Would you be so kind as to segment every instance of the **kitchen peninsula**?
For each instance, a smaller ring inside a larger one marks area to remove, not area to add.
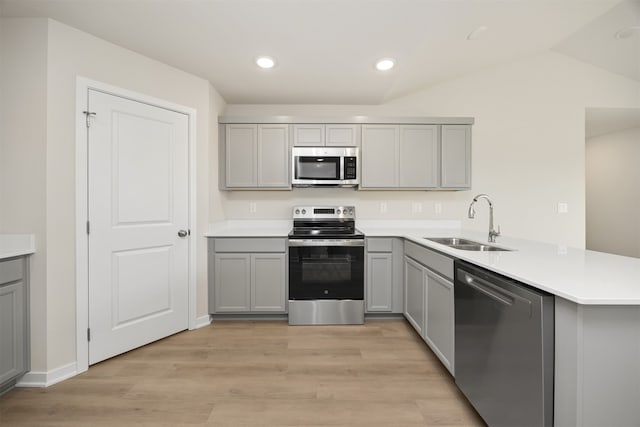
[[[401,228],[396,221],[375,221],[359,220],[357,225],[367,238],[387,237],[403,239],[434,250],[452,258],[466,261],[555,295],[555,343],[554,426],[636,425],[640,419],[640,354],[640,288],[636,279],[640,274],[640,260],[631,258],[538,242],[499,236],[496,245],[512,251],[488,252],[473,252],[454,249],[425,239],[425,237],[461,237],[486,242],[486,234],[459,229],[457,221],[403,221]],[[213,226],[206,237],[286,237],[291,225],[286,221],[230,221]]]

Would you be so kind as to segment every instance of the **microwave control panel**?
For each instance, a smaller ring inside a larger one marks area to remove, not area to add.
[[[344,179],[356,179],[357,177],[357,172],[356,167],[357,161],[357,157],[353,156],[346,156],[348,157],[344,157]]]

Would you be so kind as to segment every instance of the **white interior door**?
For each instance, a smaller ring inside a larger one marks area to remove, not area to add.
[[[94,112],[89,130],[88,152],[89,274],[89,365],[188,328],[188,236],[179,236],[180,230],[188,230],[188,115],[94,90],[89,90],[89,111]]]

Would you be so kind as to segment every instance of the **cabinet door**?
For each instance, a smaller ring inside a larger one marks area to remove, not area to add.
[[[392,312],[393,271],[393,257],[392,253],[369,253],[367,256],[367,300],[366,307],[368,312]]]
[[[439,154],[438,150],[439,134],[439,127],[436,125],[405,125],[400,127],[399,158],[399,186],[402,188],[434,188],[438,186],[439,166]]]
[[[398,156],[399,126],[393,125],[362,125],[361,188],[389,188],[398,187]]]
[[[239,254],[228,253],[224,254],[215,254],[215,261],[214,283],[215,295],[214,302],[215,308],[215,312],[245,312],[250,310],[251,293],[250,289],[251,277],[251,256],[248,254]]]
[[[232,124],[226,125],[225,154],[226,188],[257,187],[258,183],[257,176],[257,125]]]
[[[290,188],[289,165],[289,132],[288,125],[276,124],[271,125],[258,125],[258,138],[257,183],[259,187],[280,188]]]
[[[361,125],[354,125],[344,124],[342,125],[335,124],[331,125],[325,125],[326,146],[360,146],[360,131]]]
[[[442,125],[441,134],[441,150],[442,154],[441,163],[441,188],[471,188],[471,125]]]
[[[452,282],[438,275],[427,270],[426,316],[426,330],[425,339],[435,353],[450,372],[454,374],[454,286]]]
[[[285,254],[266,254],[259,254],[251,255],[251,311],[285,312],[286,281],[285,264]]]
[[[0,390],[2,384],[7,381],[13,379],[25,371],[25,341],[26,337],[25,322],[25,307],[24,292],[25,286],[23,281],[18,281],[8,285],[0,286]]]
[[[405,310],[404,315],[417,332],[424,337],[424,313],[425,291],[425,279],[424,268],[419,264],[405,256]]]
[[[293,146],[325,146],[325,126],[321,124],[305,124],[303,125],[293,125]]]

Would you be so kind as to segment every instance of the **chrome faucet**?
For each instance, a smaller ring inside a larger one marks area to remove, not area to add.
[[[468,213],[468,217],[472,220],[475,216],[476,212],[474,208],[474,204],[480,199],[486,199],[489,205],[489,223],[488,242],[495,242],[496,237],[500,235],[501,231],[499,225],[497,230],[494,229],[493,216],[493,205],[488,195],[484,194],[480,194],[475,196],[469,207]]]

